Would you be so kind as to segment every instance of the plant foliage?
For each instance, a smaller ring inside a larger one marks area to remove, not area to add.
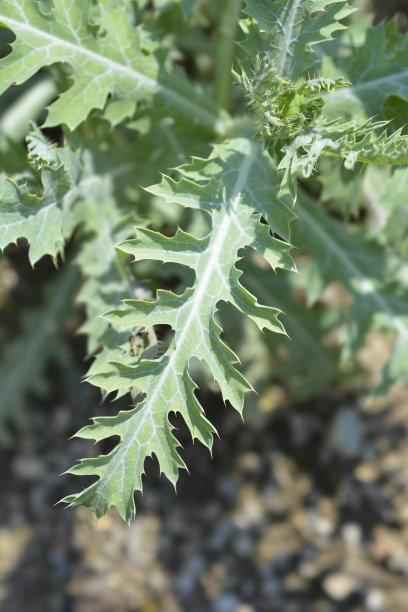
[[[98,518],[114,505],[127,522],[135,513],[134,492],[141,491],[146,457],[156,456],[160,469],[175,486],[184,463],[170,417],[180,413],[193,437],[211,449],[216,430],[207,418],[196,387],[217,385],[224,400],[242,414],[245,394],[273,377],[302,398],[343,377],[372,329],[391,334],[396,341],[377,391],[408,380],[407,241],[407,208],[406,169],[408,158],[408,139],[404,131],[402,106],[406,96],[406,39],[392,23],[369,29],[363,46],[351,45],[346,27],[357,18],[344,0],[247,0],[236,28],[241,2],[234,0],[206,12],[199,3],[184,1],[146,2],[106,0],[97,4],[90,0],[2,1],[0,22],[16,39],[0,61],[0,90],[5,98],[13,84],[26,100],[59,91],[47,110],[42,128],[37,104],[18,104],[18,122],[8,108],[4,123],[7,135],[31,122],[24,148],[9,135],[1,147],[8,157],[0,185],[0,249],[23,238],[29,243],[28,257],[33,265],[43,256],[59,257],[69,237],[76,251],[67,266],[79,266],[84,280],[76,301],[85,304],[86,318],[80,330],[88,336],[88,356],[95,356],[86,378],[106,395],[131,395],[132,408],[95,420],[76,434],[99,442],[115,436],[116,443],[109,454],[86,458],[68,471],[97,478],[89,487],[63,500],[70,505],[85,505]],[[340,282],[352,303],[325,304],[325,290]],[[384,166],[379,175],[387,187],[371,190],[367,166]],[[18,346],[9,362],[16,364],[12,381],[23,375],[29,359],[19,359]],[[48,337],[40,318],[31,353]],[[36,79],[39,70],[53,85],[40,93]],[[50,292],[50,317],[65,316]],[[155,330],[170,326],[163,345],[157,341]],[[215,49],[207,34],[221,24]],[[208,68],[214,53],[217,66],[213,85]],[[347,220],[366,208],[370,209],[351,226]],[[265,345],[271,357],[270,371],[265,371]],[[324,344],[328,333],[337,338],[335,347]],[[206,366],[193,374],[194,357]],[[380,231],[375,232],[370,219],[381,218]],[[150,276],[155,293],[141,281]],[[232,76],[236,82],[229,110]],[[339,58],[332,51],[343,44]],[[238,337],[249,339],[243,349]]]

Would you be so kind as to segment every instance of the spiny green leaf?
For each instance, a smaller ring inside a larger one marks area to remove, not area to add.
[[[300,135],[291,143],[285,147],[285,155],[280,164],[280,168],[285,170],[285,180],[292,194],[295,190],[295,174],[299,170],[304,177],[309,177],[315,168],[318,161],[323,154],[330,154],[343,158],[346,169],[353,169],[358,162],[381,165],[404,165],[408,163],[408,137],[401,134],[401,129],[390,135],[385,131],[386,122],[375,122],[371,120],[360,126],[352,122],[346,122],[338,121],[317,123],[313,128]]]
[[[20,238],[25,238],[29,243],[29,258],[33,265],[43,256],[48,254],[54,257],[62,251],[65,240],[86,216],[86,208],[83,203],[98,202],[112,194],[114,178],[124,172],[128,172],[130,167],[129,163],[109,170],[104,169],[98,174],[92,153],[87,150],[73,152],[68,144],[58,150],[45,138],[39,130],[35,129],[28,137],[28,159],[40,172],[42,186],[35,186],[35,192],[30,191],[25,183],[18,176],[15,181],[4,175],[0,176],[0,248],[3,249]]]
[[[352,12],[347,2],[342,0],[251,0],[244,9],[245,13],[252,18],[259,30],[259,41],[249,40],[242,45],[252,54],[257,47],[259,53],[264,54],[272,61],[276,74],[287,80],[293,81],[312,66],[311,52],[314,45],[329,40],[334,32],[345,27],[339,22]],[[256,35],[253,31],[249,35],[250,40]]]
[[[53,0],[53,11],[42,12],[39,3],[34,0],[22,0],[17,4],[12,0],[2,0],[0,8],[0,24],[12,30],[16,36],[12,53],[0,60],[0,94],[14,84],[24,83],[42,67],[59,62],[66,62],[71,66],[73,85],[50,106],[46,126],[65,124],[72,130],[86,118],[92,109],[103,109],[110,93],[118,99],[137,102],[159,98],[161,106],[168,107],[172,113],[187,115],[191,121],[213,131],[223,130],[222,121],[218,122],[217,111],[205,97],[198,95],[181,73],[168,74],[154,55],[155,45],[148,39],[145,31],[130,24],[126,10],[100,3],[98,7],[98,20],[96,24],[91,22],[91,0],[72,0],[69,4],[64,0]]]
[[[84,491],[65,499],[70,505],[83,504],[98,517],[113,504],[127,521],[134,515],[133,491],[140,490],[145,459],[154,453],[162,471],[174,485],[184,464],[178,453],[178,441],[173,437],[169,416],[173,412],[180,412],[194,437],[211,449],[214,429],[207,420],[194,394],[195,386],[188,373],[189,361],[195,356],[205,361],[221,390],[224,400],[228,400],[237,410],[242,411],[244,395],[251,387],[235,367],[236,356],[221,340],[221,329],[214,319],[219,301],[229,302],[260,327],[279,333],[284,332],[277,308],[259,305],[254,297],[239,282],[240,272],[235,266],[242,249],[248,246],[261,251],[273,265],[294,269],[289,253],[290,246],[272,237],[269,229],[287,237],[293,214],[277,197],[278,179],[276,171],[261,144],[242,139],[235,139],[224,145],[217,146],[208,160],[194,159],[191,165],[180,168],[184,178],[177,182],[167,177],[148,190],[170,202],[205,211],[211,218],[212,232],[202,240],[180,231],[171,239],[142,229],[135,240],[125,242],[120,248],[139,259],[147,257],[160,261],[180,263],[193,269],[196,277],[195,283],[180,295],[160,290],[154,302],[135,300],[125,302],[123,308],[108,313],[106,317],[117,328],[131,330],[140,325],[148,327],[158,324],[170,325],[174,331],[174,337],[167,352],[157,361],[142,360],[136,367],[115,363],[116,374],[109,373],[92,376],[89,381],[109,392],[127,390],[131,385],[145,396],[133,410],[108,419],[96,419],[94,424],[79,432],[79,436],[100,440],[108,436],[119,435],[120,442],[109,455],[95,459],[88,459],[71,469],[73,473],[96,475],[100,479]],[[260,215],[269,220],[269,228],[260,222]]]
[[[42,173],[43,195],[39,196],[29,192],[25,184],[20,185],[3,175],[0,178],[0,248],[3,249],[11,243],[16,242],[18,238],[22,237],[26,238],[30,245],[29,252],[30,261],[34,265],[43,255],[48,254],[55,256],[62,250],[65,237],[67,233],[64,228],[64,218],[72,202],[71,196],[73,188],[72,180],[68,169],[64,166],[54,168],[50,166],[44,169]]]

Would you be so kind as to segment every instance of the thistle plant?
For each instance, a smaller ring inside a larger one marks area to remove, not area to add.
[[[76,434],[99,442],[115,435],[117,442],[109,454],[84,459],[68,471],[97,478],[89,487],[63,500],[71,506],[84,505],[98,518],[114,505],[126,522],[135,514],[134,492],[141,491],[146,457],[155,456],[161,471],[175,486],[184,463],[171,420],[172,412],[181,415],[192,436],[211,450],[215,431],[199,401],[193,357],[205,364],[200,384],[217,384],[224,400],[242,414],[245,400],[262,377],[258,346],[267,346],[280,381],[311,393],[341,377],[342,364],[350,363],[372,328],[394,335],[393,349],[377,391],[408,380],[407,236],[408,221],[406,169],[408,145],[402,109],[408,95],[407,42],[392,23],[368,29],[359,45],[352,39],[360,18],[344,0],[246,0],[231,0],[217,10],[194,1],[174,0],[166,4],[136,0],[41,0],[1,1],[0,24],[13,42],[0,61],[0,91],[8,105],[0,157],[4,168],[0,191],[0,249],[25,237],[32,266],[43,256],[60,257],[68,237],[76,244],[76,255],[61,266],[61,287],[50,291],[48,298],[52,317],[67,316],[52,291],[62,291],[87,307],[83,328],[92,362],[86,380],[101,389],[103,396],[130,397],[130,409],[95,419]],[[337,305],[313,311],[327,286],[340,281],[352,299],[350,309]],[[9,409],[21,391],[15,383],[0,408],[3,429],[16,411]],[[256,372],[248,376],[237,336],[248,337]],[[4,377],[12,367],[17,382],[23,363],[15,349],[4,365]],[[319,339],[336,328],[341,350],[325,349]],[[163,286],[152,292],[138,277],[141,265]],[[38,364],[48,355],[46,340],[33,343],[32,359]],[[240,314],[233,334],[223,313],[224,303]],[[369,200],[372,216],[349,225],[350,211],[357,214]],[[165,270],[177,270],[179,287],[169,287]],[[160,345],[155,334],[162,325],[172,328]],[[214,84],[209,70],[200,66],[203,57],[215,64]],[[277,348],[284,346],[290,360],[279,363]],[[219,26],[215,47],[206,32]],[[375,176],[381,176],[381,190],[370,189]],[[297,290],[307,297],[298,303]],[[184,73],[180,63],[193,66]],[[380,222],[374,229],[374,210]],[[238,356],[227,344],[236,344]],[[63,268],[80,270],[70,275]]]

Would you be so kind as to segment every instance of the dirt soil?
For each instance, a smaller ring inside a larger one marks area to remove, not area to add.
[[[374,401],[333,392],[306,404],[281,406],[257,426],[243,425],[238,415],[222,405],[216,396],[202,398],[223,438],[215,441],[213,461],[203,447],[191,444],[180,423],[185,456],[191,475],[182,474],[177,495],[167,481],[159,478],[154,461],[149,461],[144,495],[137,497],[138,515],[129,527],[114,513],[96,522],[86,510],[67,510],[54,502],[78,487],[77,478],[58,475],[91,450],[87,441],[67,439],[90,416],[112,409],[108,404],[102,409],[90,387],[75,383],[77,373],[72,373],[69,394],[63,389],[64,403],[55,388],[49,407],[31,401],[13,445],[1,452],[0,529],[0,609],[5,612],[157,612],[263,612],[406,611],[408,598],[408,390],[396,390],[391,398]]]

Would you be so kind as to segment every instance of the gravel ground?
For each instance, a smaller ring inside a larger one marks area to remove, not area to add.
[[[112,612],[181,612],[259,612],[406,611],[408,595],[408,448],[407,443],[408,391],[400,388],[388,398],[376,401],[332,392],[305,404],[281,406],[256,426],[243,425],[238,415],[223,407],[216,396],[203,398],[209,415],[223,435],[215,443],[213,461],[203,447],[191,444],[180,422],[184,453],[191,475],[183,474],[176,495],[170,484],[159,477],[154,461],[149,461],[144,495],[137,498],[138,516],[128,528],[114,512],[97,522],[83,508],[75,511],[52,505],[62,496],[79,486],[73,477],[58,477],[76,458],[90,452],[87,441],[67,439],[89,414],[89,404],[96,415],[102,411],[89,387],[70,383],[71,395],[64,394],[65,402],[52,409],[32,403],[26,413],[25,425],[16,438],[16,444],[1,453],[0,532],[0,609],[5,612]]]

